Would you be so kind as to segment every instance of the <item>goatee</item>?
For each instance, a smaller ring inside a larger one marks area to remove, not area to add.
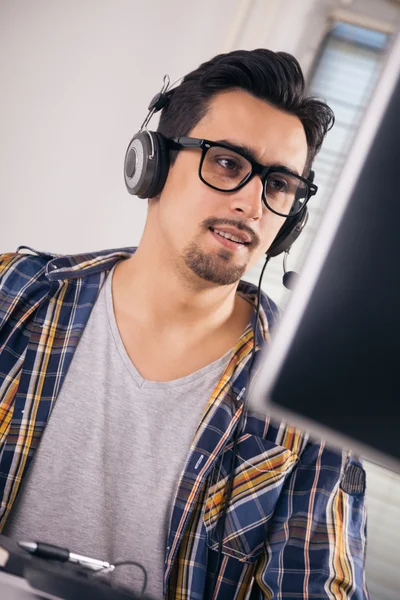
[[[199,277],[209,282],[221,285],[230,285],[238,282],[246,271],[246,265],[235,265],[231,264],[232,252],[221,248],[218,252],[207,254],[194,242],[190,242],[192,243],[184,250],[183,257],[185,263],[188,268]]]

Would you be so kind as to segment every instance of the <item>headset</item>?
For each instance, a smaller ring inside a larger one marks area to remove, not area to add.
[[[148,107],[148,114],[140,129],[131,140],[126,151],[124,165],[124,176],[126,187],[129,193],[142,199],[155,197],[161,193],[167,179],[170,163],[170,154],[166,138],[161,133],[147,130],[147,125],[154,114],[166,106],[175,88],[169,88],[169,76],[165,75],[161,91],[154,96]],[[299,237],[307,222],[309,216],[306,203],[302,210],[293,217],[287,218],[266,253],[267,257],[275,257],[282,253],[288,253],[293,243]],[[290,274],[286,272],[286,266],[284,262],[284,285],[290,288],[285,281],[285,276]],[[313,182],[315,174],[311,171],[308,179]],[[295,200],[294,208],[298,207]]]

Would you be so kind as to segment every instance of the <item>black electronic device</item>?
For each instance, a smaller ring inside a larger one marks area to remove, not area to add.
[[[399,403],[400,315],[398,295],[400,291],[400,237],[397,223],[400,193],[399,173],[400,137],[400,36],[394,44],[345,166],[283,318],[275,332],[274,340],[264,355],[249,401],[251,405],[304,429],[338,447],[351,448],[372,461],[400,472],[400,455],[399,434],[400,412]]]
[[[145,594],[139,596],[131,590],[122,586],[113,584],[105,577],[99,576],[99,572],[94,572],[85,567],[67,562],[61,562],[39,558],[23,549],[14,540],[0,534],[0,600],[29,600],[39,599],[62,600],[156,600]]]

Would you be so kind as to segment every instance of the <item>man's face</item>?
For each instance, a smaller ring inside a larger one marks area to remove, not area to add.
[[[262,201],[262,183],[259,176],[255,176],[240,190],[228,193],[215,190],[204,184],[198,176],[201,149],[186,149],[179,152],[176,161],[170,169],[166,183],[159,199],[152,199],[149,206],[151,218],[156,210],[159,231],[177,262],[179,268],[188,269],[203,281],[207,281],[219,285],[228,285],[237,282],[247,270],[253,267],[270,246],[285,219],[271,212]],[[235,90],[219,94],[212,99],[206,116],[194,127],[189,136],[228,143],[238,146],[245,146],[251,149],[256,160],[263,165],[281,165],[301,175],[305,166],[307,155],[307,144],[305,132],[300,120],[241,90]],[[234,243],[219,234],[227,233],[247,238],[247,243]]]

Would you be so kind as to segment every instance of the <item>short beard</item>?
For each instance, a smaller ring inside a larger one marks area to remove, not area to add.
[[[246,271],[247,265],[235,266],[229,263],[232,253],[227,250],[221,249],[217,253],[212,255],[204,253],[194,241],[184,250],[183,257],[184,261],[187,267],[200,278],[209,282],[220,285],[230,285],[238,282]]]

